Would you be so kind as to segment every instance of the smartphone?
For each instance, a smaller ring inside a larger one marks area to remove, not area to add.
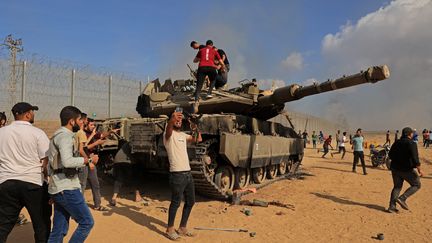
[[[179,112],[182,113],[183,112],[183,108],[181,107],[176,107],[175,112]]]

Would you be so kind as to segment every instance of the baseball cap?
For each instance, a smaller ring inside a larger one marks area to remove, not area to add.
[[[17,115],[22,114],[31,110],[38,110],[39,108],[28,103],[24,102],[19,102],[13,106],[12,110],[11,110],[14,115]]]

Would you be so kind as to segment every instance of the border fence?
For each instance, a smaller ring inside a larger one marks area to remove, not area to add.
[[[85,112],[91,117],[99,118],[137,116],[135,109],[137,98],[140,92],[142,85],[142,81],[127,74],[110,72],[105,70],[93,68],[87,65],[80,65],[69,62],[53,61],[34,55],[23,61],[17,61],[15,66],[4,56],[0,56],[0,111],[5,111],[10,112],[11,107],[17,102],[21,101],[25,101],[38,106],[40,108],[37,114],[37,120],[53,120],[58,119],[58,115],[61,108],[67,105],[75,105]]]

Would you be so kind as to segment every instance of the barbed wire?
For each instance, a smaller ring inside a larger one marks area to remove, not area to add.
[[[113,72],[106,68],[97,68],[90,65],[64,60],[53,60],[42,55],[32,53],[18,54],[16,81],[17,79],[17,84],[14,93],[17,101],[25,100],[25,101],[39,106],[40,109],[37,114],[38,119],[49,120],[58,119],[58,115],[62,107],[73,104],[83,111],[96,118],[101,118],[125,116],[137,116],[135,109],[137,98],[140,92],[140,79],[133,75],[122,72]],[[11,78],[11,66],[7,50],[0,50],[0,111],[9,111],[13,105],[9,97],[11,91],[8,88],[8,83]],[[111,96],[111,109],[109,109],[109,100]],[[72,82],[75,86],[72,92]],[[24,94],[23,91],[23,79],[24,81]],[[111,78],[111,90],[109,86]]]

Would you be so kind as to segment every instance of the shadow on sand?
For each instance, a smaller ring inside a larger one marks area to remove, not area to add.
[[[312,192],[311,194],[324,199],[330,200],[336,203],[348,205],[360,206],[376,210],[384,212],[386,212],[386,208],[382,206],[378,205],[372,204],[361,203],[349,200],[349,199],[342,198],[327,194],[318,193],[316,192]]]
[[[155,225],[158,225],[164,228],[166,227],[166,222],[164,222],[158,219],[139,211],[140,209],[139,207],[127,205],[120,202],[117,202],[117,206],[113,207],[110,206],[111,210],[103,213],[104,216],[110,216],[115,213],[126,217],[133,221],[135,223],[146,227],[150,230],[165,236],[165,232],[158,229]]]

